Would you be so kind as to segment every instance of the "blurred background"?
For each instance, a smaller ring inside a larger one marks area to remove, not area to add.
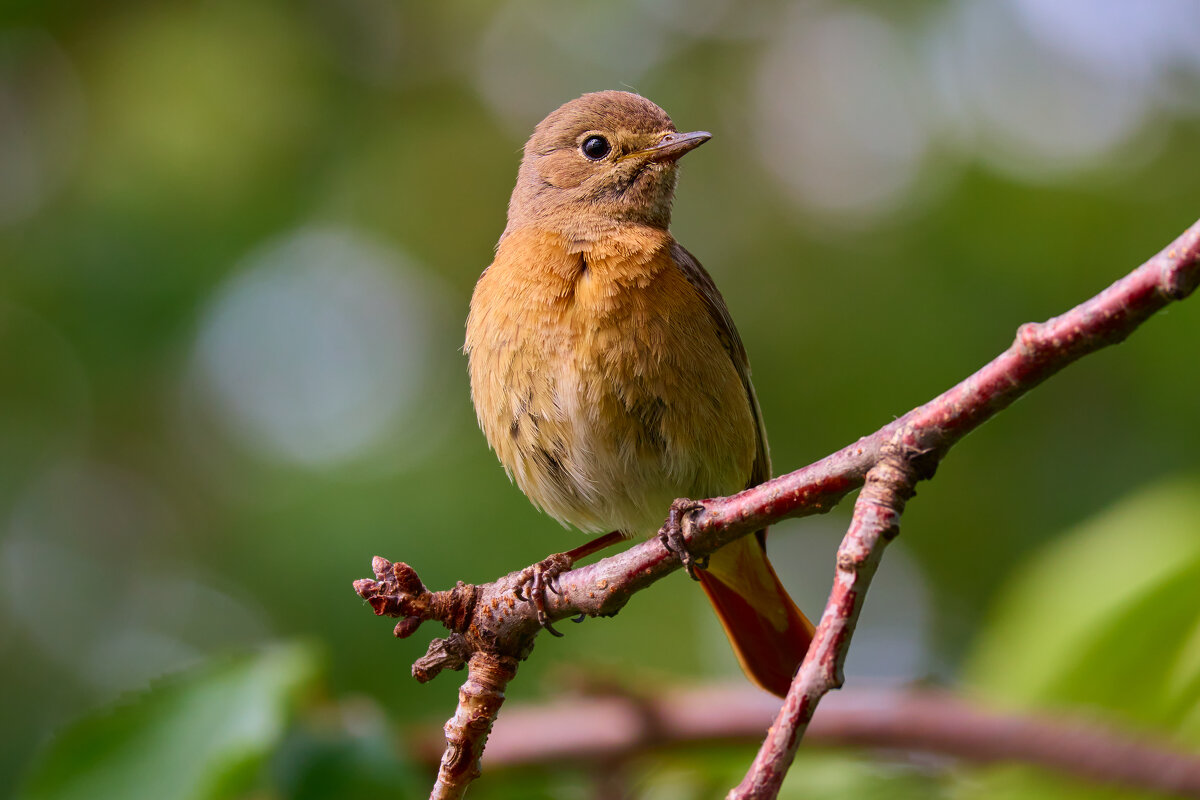
[[[435,630],[398,642],[350,589],[376,554],[411,563],[431,588],[488,580],[582,541],[533,509],[505,476],[476,427],[460,348],[469,294],[501,231],[523,141],[545,113],[587,90],[630,88],[660,103],[681,127],[715,134],[683,167],[672,228],[721,286],[751,356],[778,472],[812,462],[940,393],[1007,347],[1018,324],[1063,312],[1143,262],[1200,216],[1200,5],[1188,0],[931,0],[910,3],[636,0],[607,3],[218,0],[172,3],[9,0],[0,12],[0,736],[0,795],[35,797],[340,797],[365,786],[425,797],[429,779],[406,758],[406,730],[437,729],[453,710],[460,673],[418,686],[407,673]],[[961,443],[913,501],[876,580],[850,660],[852,684],[940,683],[1001,707],[1061,708],[1200,748],[1200,300],[1157,316],[1127,342],[1070,368]],[[593,681],[639,688],[741,679],[703,595],[680,573],[635,598],[616,620],[590,621],[540,645],[511,688],[512,703],[561,695]],[[787,796],[1117,797],[1029,770],[890,761],[856,753],[812,753],[798,764]],[[818,615],[849,505],[827,516],[777,525],[772,558],[804,608]],[[743,772],[753,750],[643,758],[629,773],[636,797],[720,796]],[[591,797],[587,773],[571,766],[488,775],[472,797]]]

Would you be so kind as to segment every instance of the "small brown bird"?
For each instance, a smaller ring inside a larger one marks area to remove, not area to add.
[[[711,138],[708,132],[679,133],[665,112],[646,98],[620,90],[587,94],[556,109],[538,125],[527,143],[494,261],[480,277],[472,298],[466,336],[472,394],[480,425],[507,472],[535,505],[566,525],[590,532],[617,531],[628,537],[656,533],[675,497],[700,498],[732,494],[771,477],[767,441],[745,351],[724,301],[708,273],[668,232],[679,158]],[[712,602],[746,674],[769,691],[785,694],[814,630],[783,588],[765,554],[765,530],[722,547],[697,575]]]

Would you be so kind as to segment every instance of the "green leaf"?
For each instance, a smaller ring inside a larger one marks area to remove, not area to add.
[[[252,774],[281,739],[297,697],[312,685],[318,672],[317,659],[310,648],[296,645],[276,647],[258,654],[223,660],[191,673],[170,678],[112,708],[79,721],[55,739],[40,760],[20,797],[24,800],[141,800],[194,800],[227,797]]]
[[[1144,489],[1045,547],[1009,584],[966,669],[966,679],[999,701],[1029,706],[1088,704],[1101,706],[1155,725],[1173,727],[1195,708],[1200,679],[1200,479],[1191,476]]]
[[[401,753],[409,751],[391,727],[384,710],[362,697],[345,699],[335,706],[326,706],[296,722],[273,756],[269,770],[272,787],[289,800],[319,800],[356,797],[411,798],[427,796],[433,778],[427,769],[416,767],[402,759]]]
[[[1039,709],[1069,709],[1078,716],[1103,720],[1136,736],[1151,731],[1183,748],[1200,744],[1200,478],[1190,476],[1145,488],[1043,548],[1002,592],[990,625],[983,630],[964,677],[982,695],[1001,705]],[[958,797],[1138,797],[1135,793],[1100,788],[1025,767],[1007,766],[978,772]]]

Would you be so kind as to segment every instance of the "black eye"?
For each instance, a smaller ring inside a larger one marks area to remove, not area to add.
[[[611,150],[611,146],[606,138],[598,135],[594,135],[589,137],[581,144],[581,150],[586,157],[592,160],[599,160],[605,157]]]

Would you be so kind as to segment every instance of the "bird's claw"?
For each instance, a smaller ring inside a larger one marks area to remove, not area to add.
[[[703,509],[703,504],[687,499],[678,499],[672,503],[666,521],[656,536],[667,551],[679,559],[691,579],[699,580],[695,570],[707,568],[709,561],[709,556],[694,557],[689,550],[683,532],[683,525],[688,516]]]
[[[514,595],[519,601],[531,603],[534,607],[539,625],[553,636],[562,637],[562,633],[555,629],[549,619],[546,609],[546,589],[561,597],[563,593],[558,577],[573,566],[573,560],[565,553],[557,553],[523,570],[517,576]]]

